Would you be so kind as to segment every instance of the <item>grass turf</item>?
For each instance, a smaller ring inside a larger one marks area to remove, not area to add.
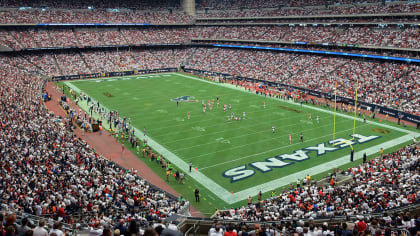
[[[131,124],[140,130],[146,129],[146,134],[175,154],[187,163],[191,161],[202,173],[229,191],[235,192],[312,167],[348,154],[348,148],[317,157],[315,153],[309,153],[310,159],[264,173],[258,171],[250,178],[231,183],[223,174],[226,170],[286,153],[292,153],[296,150],[332,140],[333,126],[333,115],[321,112],[318,113],[310,109],[232,89],[187,78],[174,74],[164,74],[136,79],[113,79],[78,81],[70,82],[109,109],[118,111],[121,115],[131,118]],[[243,205],[245,201],[230,205],[226,204],[195,180],[189,179],[185,186],[173,184],[175,189],[189,199],[193,200],[193,189],[198,187],[208,203],[204,206],[197,206],[200,211],[210,214],[213,209]],[[378,127],[374,124],[367,124],[356,121],[356,133],[364,135],[378,135],[380,138],[364,144],[357,144],[357,149],[362,150],[406,134],[392,129],[389,134],[378,133],[372,130]],[[337,116],[336,138],[350,138],[353,126],[353,120]],[[213,104],[213,111],[203,112],[201,103],[212,99],[216,102],[217,95],[220,100],[219,106]],[[178,105],[171,100],[183,96],[193,96],[197,102],[182,102]],[[244,111],[247,117],[239,121],[228,122],[227,116],[232,112],[240,117]],[[163,177],[164,173],[158,165],[144,161]],[[223,104],[231,104],[233,111],[223,112]],[[302,132],[305,141],[300,144],[299,137]],[[289,145],[288,134],[292,134],[292,144]],[[187,120],[187,112],[191,113],[191,119]],[[312,113],[312,120],[308,120],[308,113]],[[272,132],[272,126],[276,126],[275,133]],[[318,114],[320,123],[315,120]]]

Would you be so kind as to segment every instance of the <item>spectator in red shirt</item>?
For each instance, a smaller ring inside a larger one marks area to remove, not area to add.
[[[364,232],[367,226],[367,225],[363,220],[363,218],[365,217],[361,216],[356,217],[360,220],[357,222],[356,223],[357,227],[359,232]]]
[[[237,236],[237,233],[232,230],[234,229],[232,225],[229,225],[227,229],[227,232],[224,233],[224,236]]]
[[[65,216],[65,211],[63,207],[59,207],[58,212],[58,216],[64,218]]]

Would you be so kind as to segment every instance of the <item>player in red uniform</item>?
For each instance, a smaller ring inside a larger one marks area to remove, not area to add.
[[[190,112],[187,113],[188,119],[189,121],[190,118]]]
[[[292,142],[292,137],[290,133],[289,135],[289,144],[293,143]]]

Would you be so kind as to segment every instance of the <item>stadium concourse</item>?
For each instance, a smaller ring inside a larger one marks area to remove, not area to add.
[[[234,44],[255,46],[259,45],[297,49],[303,46],[294,42],[305,42],[311,44],[307,49],[324,50],[323,44],[338,43],[327,49],[333,52],[347,52],[419,59],[420,33],[417,19],[420,9],[418,1],[396,1],[350,0],[329,1],[319,0],[196,0],[196,14],[187,14],[182,1],[129,0],[125,1],[25,1],[1,0],[0,5],[0,59],[0,147],[1,155],[0,186],[3,235],[50,235],[61,236],[85,229],[92,235],[180,235],[177,225],[162,221],[177,215],[203,216],[128,150],[121,156],[121,145],[107,134],[85,133],[78,129],[74,130],[72,122],[55,101],[64,94],[47,80],[54,76],[73,75],[119,71],[174,68],[181,67],[279,83],[327,93],[334,92],[334,81],[339,83],[338,95],[348,98],[354,98],[354,80],[359,79],[359,100],[414,115],[420,115],[420,65],[415,63],[361,59],[271,51],[216,48],[204,42],[226,42]],[[265,235],[389,235],[393,232],[404,235],[420,235],[420,217],[405,210],[418,205],[420,198],[420,149],[412,144],[341,172],[353,180],[343,185],[318,185],[308,180],[298,186],[273,192],[272,197],[265,199],[250,197],[247,206],[217,211],[209,235]],[[87,121],[90,117],[70,100],[70,107]],[[71,25],[71,23],[110,23],[113,27]],[[45,88],[52,97],[52,101],[43,103],[40,97]],[[145,23],[153,26],[117,26],[118,23]],[[39,227],[27,223],[26,216],[39,222]],[[350,48],[339,46],[346,44],[359,46]],[[42,27],[46,24],[61,24],[65,25]],[[326,223],[335,218],[335,224]]]

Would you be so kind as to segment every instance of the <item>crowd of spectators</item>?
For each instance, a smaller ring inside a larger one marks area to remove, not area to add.
[[[193,34],[193,37],[215,39],[231,39],[252,40],[275,41],[280,41],[318,43],[354,44],[372,46],[382,46],[406,48],[419,48],[420,44],[418,39],[420,32],[419,27],[406,27],[408,28],[392,27],[381,28],[373,27],[342,27],[320,26],[220,26],[216,27],[213,26],[209,27],[205,27],[203,35],[198,32]],[[197,28],[192,28],[196,30]]]
[[[137,11],[132,11],[110,12],[102,10],[97,10],[93,11],[83,10],[13,10],[0,12],[0,23],[5,24],[25,24],[48,23],[141,23],[164,24],[172,24],[176,23],[183,24],[191,24],[195,18],[179,12],[168,13],[167,11],[151,11],[147,12]],[[273,11],[255,10],[249,11],[219,11],[208,14],[198,14],[197,19],[202,21],[209,17],[241,17],[264,16],[287,16],[324,15],[336,13],[335,9],[331,10],[321,10],[309,13],[308,10],[287,9],[289,10],[284,9],[280,12],[279,10]],[[315,21],[329,23],[338,21],[341,22],[372,22],[372,19],[356,18],[344,18],[336,19],[320,18]],[[270,20],[258,20],[258,22],[275,23],[285,23],[296,22],[296,19],[272,19]],[[411,22],[415,23],[415,19],[409,18],[398,18],[390,20],[392,21]],[[373,22],[381,22],[390,21],[389,19],[382,17],[376,17]],[[313,22],[313,19],[299,19],[298,22]],[[242,23],[251,22],[255,22],[255,20],[245,21],[241,20]],[[230,20],[224,23],[233,23],[238,21]],[[218,20],[219,24],[222,21]]]
[[[61,54],[56,54],[54,55],[63,75],[83,74],[87,74],[91,72],[90,71],[88,67],[84,61],[81,57],[79,53],[59,53]]]
[[[132,52],[133,62],[133,67],[140,70],[147,69],[156,69],[173,68],[177,68],[184,62],[187,55],[191,55],[188,52],[192,50],[190,49],[185,50],[181,49],[169,49],[171,50],[163,49],[158,49],[156,50],[137,50]]]
[[[170,13],[167,9],[164,11],[142,11],[122,10],[118,12],[112,12],[105,10],[94,10],[92,11],[87,9],[81,10],[75,10],[65,9],[67,10],[51,9],[44,10],[38,9],[32,9],[28,10],[13,10],[0,12],[0,24],[26,24],[49,23],[147,23],[158,24],[191,23],[194,18],[178,11]]]
[[[117,1],[119,2],[111,1],[104,1],[90,0],[86,1],[80,0],[75,0],[63,2],[59,2],[51,0],[45,0],[41,1],[37,0],[34,1],[30,0],[19,1],[15,0],[2,0],[0,3],[0,7],[14,8],[25,7],[39,8],[40,7],[54,8],[67,9],[86,9],[91,6],[97,9],[121,9],[119,8],[126,9],[134,8],[140,10],[166,10],[169,8],[179,9],[180,5],[180,0],[170,0],[162,2],[163,1],[145,0],[139,1],[131,0]]]
[[[266,1],[242,1],[236,1],[216,0],[218,6],[210,7],[211,11],[204,13],[201,10],[195,17],[187,15],[178,8],[170,7],[162,8],[155,5],[153,1],[147,2],[148,6],[152,11],[140,8],[136,8],[134,2],[132,7],[115,11],[98,7],[88,10],[88,6],[102,5],[101,3],[90,5],[86,4],[85,6],[78,9],[77,5],[73,5],[65,7],[58,8],[49,8],[47,4],[40,4],[33,9],[5,10],[0,12],[0,24],[25,24],[48,23],[149,23],[156,24],[193,23],[195,19],[199,19],[211,17],[250,17],[273,16],[298,16],[327,15],[331,14],[338,15],[366,14],[389,13],[414,13],[420,11],[420,4],[415,2],[410,2],[388,3],[385,6],[379,3],[373,4],[330,5],[329,7],[325,7],[324,3],[320,4],[314,4],[319,7],[303,7],[310,3],[325,2],[323,1],[285,1],[292,4],[284,4],[274,0]],[[366,19],[353,19],[350,21],[366,21]],[[333,22],[338,19],[327,19],[327,21]],[[349,19],[340,19],[340,21],[349,21]],[[279,4],[287,7],[279,8]],[[166,3],[159,2],[158,4],[166,5]],[[13,3],[10,3],[9,7],[13,7]],[[273,8],[266,8],[269,4]],[[318,22],[326,19],[317,19]],[[237,3],[240,8],[235,7]],[[292,5],[298,5],[302,7],[297,7]],[[380,19],[377,20],[381,21],[386,18]],[[246,10],[237,10],[241,8]],[[173,9],[171,12],[167,9]],[[2,5],[7,4],[3,2]]]
[[[245,4],[238,7],[229,7],[230,3],[235,3],[235,1],[219,1],[221,2],[220,7],[209,7],[209,9],[215,9],[206,13],[202,13],[197,16],[198,18],[217,17],[252,17],[275,16],[294,16],[298,15],[302,16],[315,15],[324,15],[329,14],[340,15],[363,14],[394,13],[415,12],[419,12],[420,4],[414,2],[392,3],[387,3],[386,5],[376,2],[376,4],[367,4],[333,5],[331,4],[327,7],[325,7],[325,2],[321,4],[314,4],[319,7],[303,7],[310,5],[309,2],[318,2],[316,1],[308,1],[307,5],[301,5],[301,7],[288,7],[286,3],[284,7],[278,8],[282,4],[278,4],[272,7],[264,7],[264,3],[270,3],[270,1],[248,1],[252,4],[259,4],[259,6],[247,8]],[[295,1],[289,1],[292,3]]]
[[[29,30],[28,32],[30,36],[35,42],[37,46],[38,47],[40,48],[51,47],[51,41],[47,30],[41,30],[35,29],[37,30]]]
[[[58,29],[54,30],[48,31],[51,39],[51,44],[49,45],[56,47],[78,47],[79,45],[74,33],[71,29]]]
[[[199,18],[196,19],[196,23],[198,23],[201,25],[232,25],[240,23],[244,25],[248,24],[263,23],[271,23],[268,25],[275,25],[273,24],[283,25],[287,24],[302,25],[315,25],[344,24],[348,25],[356,23],[362,23],[382,25],[386,25],[390,22],[395,23],[399,23],[407,25],[417,25],[417,20],[415,15],[405,15],[391,18],[391,15],[381,16],[376,16],[373,18],[358,18],[351,15],[350,16],[337,18],[333,17],[331,18],[327,17],[323,18],[304,17],[300,17],[296,19],[294,16],[281,18],[280,17],[266,18]]]
[[[294,7],[317,6],[323,6],[327,2],[320,0],[295,0],[291,1],[281,0],[270,0],[266,1],[260,0],[255,1],[245,0],[196,0],[196,8],[200,10],[205,8],[222,10],[227,9],[246,9],[269,8],[278,8],[279,6],[286,7]],[[355,1],[353,0],[335,0],[333,1],[327,1],[328,4],[337,6],[344,5],[374,3],[378,3],[378,1],[372,0]]]
[[[408,213],[398,213],[390,214],[384,213],[383,216],[364,216],[360,215],[353,218],[348,217],[344,220],[328,222],[328,220],[322,221],[296,219],[292,220],[283,220],[276,222],[267,222],[263,221],[259,223],[250,223],[230,221],[230,222],[215,220],[208,232],[209,236],[226,235],[273,235],[277,236],[296,235],[307,235],[311,236],[324,235],[336,235],[340,236],[355,235],[382,235],[386,236],[397,235],[417,235],[420,229],[420,220],[418,216]]]
[[[214,217],[218,219],[229,219],[251,221],[276,221],[297,219],[312,219],[325,217],[369,215],[373,213],[380,213],[385,210],[403,206],[416,202],[420,199],[419,176],[420,151],[416,145],[410,145],[390,154],[378,157],[372,160],[340,173],[352,177],[352,181],[338,185],[333,181],[325,186],[321,186],[314,182],[309,181],[299,182],[299,186],[290,186],[290,190],[280,189],[278,194],[274,190],[271,197],[267,199],[249,200],[248,206],[227,210],[219,211]],[[415,225],[406,222],[402,227],[409,229]],[[383,223],[391,223],[390,218]],[[334,173],[330,178],[335,178]]]
[[[91,69],[91,72],[104,72],[121,71],[139,69],[137,70],[153,69],[178,68],[184,61],[187,55],[189,55],[190,50],[176,49],[167,49],[145,50],[128,50],[127,49],[116,51],[117,50],[94,52],[85,52],[81,53],[81,56],[87,64],[86,67]],[[66,67],[61,62],[59,67]],[[67,62],[68,64],[72,63]]]
[[[140,1],[126,0],[117,2],[109,1],[98,1],[88,0],[90,1],[73,0],[70,2],[58,2],[50,0],[40,1],[30,1],[2,0],[0,3],[0,7],[10,7],[14,8],[25,7],[31,7],[35,8],[42,7],[68,9],[87,9],[90,5],[96,9],[130,9],[134,8],[140,10],[166,10],[170,8],[177,10],[181,8],[181,4],[180,0],[161,1],[145,0]],[[207,8],[220,10],[229,9],[235,9],[278,8],[279,6],[290,7],[321,6],[325,5],[325,1],[319,0],[294,0],[290,1],[282,0],[259,0],[255,1],[247,0],[196,0],[196,8],[200,10]],[[373,4],[378,3],[378,1],[372,0],[363,0],[359,1],[349,0],[334,0],[327,3],[336,6],[346,5]],[[390,0],[386,2],[389,4]]]
[[[17,40],[16,40],[10,35],[8,31],[1,30],[0,33],[0,40],[1,44],[0,46],[5,47],[12,49],[18,49],[18,50],[22,48],[20,44],[19,44]]]
[[[36,48],[38,47],[35,42],[30,35],[30,31],[23,31],[11,30],[13,31],[8,31],[10,35],[10,37],[16,39],[17,43],[15,43],[16,46],[20,44],[22,48]],[[20,48],[16,48],[14,49],[18,49]]]
[[[71,120],[66,117],[55,117],[40,101],[40,95],[43,84],[43,79],[31,70],[36,70],[37,66],[27,62],[22,57],[2,56],[0,60],[2,65],[0,72],[1,111],[0,116],[0,147],[2,158],[0,174],[1,195],[3,202],[1,206],[4,212],[23,212],[40,216],[51,216],[56,220],[67,223],[75,223],[73,217],[77,217],[77,223],[90,225],[97,229],[108,228],[117,224],[117,219],[129,220],[135,222],[151,222],[166,218],[184,208],[186,202],[171,196],[151,185],[137,175],[135,170],[125,169],[95,153],[86,142],[73,134]],[[86,117],[86,112],[78,111],[77,117]]]
[[[44,53],[44,54],[24,55],[23,57],[37,68],[39,68],[38,71],[39,71],[44,75],[53,76],[57,76],[61,75],[61,74],[55,63],[54,54],[48,53]],[[14,60],[11,60],[10,63],[14,61],[18,60],[18,57],[15,57]]]
[[[386,27],[382,28],[376,27],[366,27],[314,26],[191,26],[189,27],[167,27],[127,29],[73,29],[62,29],[40,30],[0,31],[0,35],[3,45],[13,49],[41,47],[74,47],[83,46],[120,45],[163,44],[185,43],[192,39],[199,38],[212,40],[229,39],[264,41],[276,41],[318,43],[333,43],[341,45],[346,44],[365,46],[398,47],[401,48],[420,48],[420,29],[417,27]]]

